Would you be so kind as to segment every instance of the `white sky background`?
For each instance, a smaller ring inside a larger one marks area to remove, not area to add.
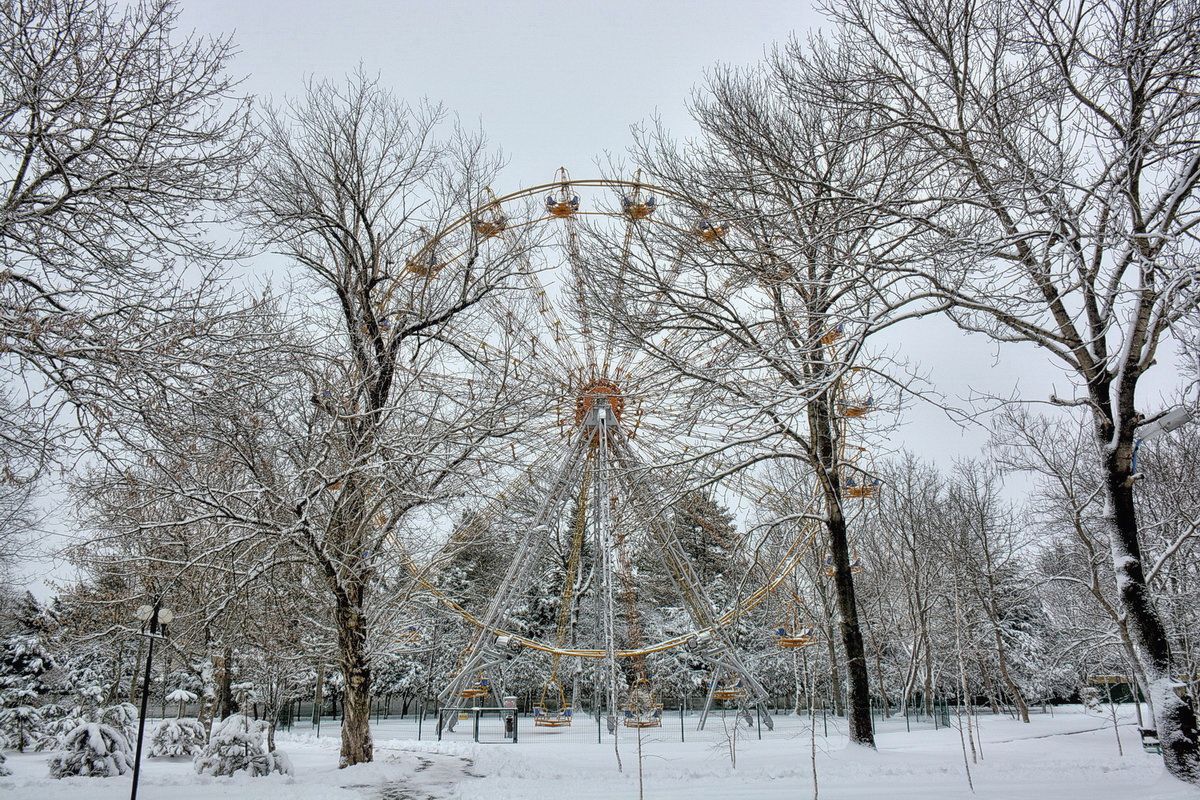
[[[307,77],[339,79],[360,66],[404,99],[441,102],[471,128],[478,121],[509,162],[494,188],[500,193],[551,180],[557,167],[566,165],[575,178],[595,176],[606,153],[622,156],[631,141],[630,126],[659,114],[672,132],[683,137],[694,132],[685,104],[707,69],[718,62],[745,66],[760,60],[766,48],[791,34],[815,31],[821,20],[808,3],[779,0],[612,0],[602,3],[508,0],[501,2],[458,0],[183,0],[182,26],[206,35],[232,34],[240,53],[230,66],[233,74],[247,76],[243,89],[263,100],[299,94]],[[927,320],[899,329],[891,340],[901,356],[920,366],[940,392],[962,406],[971,390],[1009,396],[1018,385],[1022,395],[1045,399],[1054,387],[1064,397],[1073,393],[1064,375],[1033,347],[997,349],[983,338],[968,338],[944,320]],[[912,404],[889,449],[905,447],[948,468],[952,457],[977,454],[988,436],[983,428],[963,429],[950,422],[940,410]],[[1178,382],[1170,363],[1152,371],[1142,396],[1143,411],[1159,409]],[[27,564],[27,583],[36,594],[47,594],[46,580],[65,577],[62,566],[49,558]],[[60,535],[49,541],[64,542],[69,515],[54,514]],[[1025,486],[1014,481],[1014,499]]]
[[[232,33],[241,51],[231,72],[248,75],[244,89],[264,100],[299,94],[307,77],[338,79],[360,66],[403,99],[441,102],[471,127],[477,121],[509,161],[495,188],[498,194],[552,180],[557,167],[565,165],[576,179],[600,174],[595,164],[608,152],[621,157],[631,143],[630,126],[659,115],[672,132],[683,137],[695,133],[685,105],[707,69],[718,63],[748,65],[758,62],[773,42],[817,32],[823,21],[807,0],[610,0],[600,3],[541,0],[341,0],[184,0],[183,23],[202,33]],[[928,320],[899,329],[891,340],[952,402],[974,390],[1008,396],[1019,382],[1022,393],[1048,398],[1052,384],[1063,397],[1073,394],[1066,379],[1037,348],[1005,348],[998,359],[995,346],[981,337],[967,337],[946,321]],[[910,406],[896,442],[932,459],[976,454],[987,438],[983,430],[962,431],[935,408]],[[1163,368],[1150,382],[1168,393],[1177,381]]]

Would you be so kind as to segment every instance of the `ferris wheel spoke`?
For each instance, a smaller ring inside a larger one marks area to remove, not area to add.
[[[527,532],[522,538],[496,593],[481,618],[479,626],[469,646],[463,668],[442,694],[447,699],[457,697],[482,665],[499,657],[496,651],[493,632],[502,618],[512,608],[515,599],[525,591],[534,578],[533,566],[548,544],[550,524],[554,521],[568,498],[573,476],[582,468],[582,462],[586,457],[586,450],[578,443],[567,451],[555,473],[545,499]]]

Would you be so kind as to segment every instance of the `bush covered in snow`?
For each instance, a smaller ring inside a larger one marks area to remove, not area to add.
[[[68,734],[86,721],[81,709],[77,707],[69,709],[56,704],[47,704],[39,709],[42,715],[42,722],[39,739],[33,749],[40,751],[61,749]]]
[[[125,702],[104,708],[99,712],[98,721],[102,723],[122,730],[128,740],[134,741],[137,735],[138,719],[138,709],[130,703]]]
[[[199,720],[194,718],[165,719],[156,727],[151,740],[149,756],[154,757],[193,757],[205,748],[205,730]]]
[[[43,679],[54,666],[54,662],[39,636],[33,633],[24,633],[7,636],[0,644],[0,688],[10,689],[17,688],[28,690],[35,695],[41,695],[46,689]]]
[[[0,751],[0,777],[4,777],[9,776],[12,774],[10,769],[6,765],[6,757],[2,751]]]
[[[167,702],[178,704],[178,708],[177,717],[184,717],[184,710],[187,705],[196,701],[198,697],[194,692],[181,688],[177,688],[169,693],[165,698]]]
[[[262,776],[277,772],[290,775],[293,771],[290,761],[282,751],[269,751],[264,740],[265,722],[252,720],[243,714],[234,714],[217,724],[213,731],[210,742],[195,759],[195,769],[198,773],[217,776],[228,776],[244,772],[252,776]]]
[[[24,752],[28,748],[36,748],[43,735],[43,716],[38,708],[24,704],[12,704],[0,708],[0,742],[3,746]]]
[[[63,752],[56,755],[50,760],[50,773],[52,777],[85,776],[107,777],[121,775],[127,771],[132,763],[133,753],[128,739],[122,730],[102,722],[86,722],[79,725],[63,739]]]

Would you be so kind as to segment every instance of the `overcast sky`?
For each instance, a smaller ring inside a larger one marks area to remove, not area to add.
[[[240,51],[230,70],[246,77],[245,90],[266,100],[300,92],[307,77],[339,79],[360,66],[405,99],[439,101],[468,124],[481,123],[492,143],[504,151],[509,163],[495,189],[500,193],[550,180],[562,164],[577,178],[596,175],[595,163],[607,153],[622,154],[631,142],[630,126],[658,115],[673,132],[685,136],[693,130],[686,109],[687,99],[712,64],[754,64],[774,41],[816,32],[822,21],[806,1],[616,0],[598,4],[528,0],[484,3],[460,0],[184,0],[183,25],[205,34],[232,34]],[[898,330],[889,346],[925,371],[941,392],[960,405],[970,392],[1047,397],[1054,388],[1061,395],[1073,394],[1065,377],[1035,348],[1002,350],[982,339],[969,339],[947,323],[934,320]],[[988,436],[982,427],[961,429],[934,408],[917,404],[910,408],[890,447],[905,447],[948,466],[952,457],[977,454]],[[1157,371],[1143,393],[1143,406],[1152,411],[1177,382],[1169,367]],[[31,588],[44,595],[43,573],[52,566],[43,562],[28,569]],[[1011,487],[1015,497],[1025,485],[1016,480]]]
[[[802,37],[818,33],[823,20],[807,1],[751,0],[735,3],[710,0],[612,0],[602,3],[519,1],[484,3],[465,0],[342,0],[184,0],[183,24],[207,34],[231,33],[241,51],[231,70],[247,77],[245,89],[265,100],[300,92],[307,77],[338,79],[360,66],[408,101],[426,97],[441,102],[466,122],[482,124],[493,144],[504,151],[509,163],[495,189],[500,193],[550,180],[562,164],[577,178],[596,175],[595,163],[606,153],[622,154],[631,142],[630,126],[658,114],[672,131],[684,136],[694,131],[685,106],[707,69],[718,63],[748,65],[759,61],[768,47],[794,33]],[[1035,349],[997,351],[989,341],[967,338],[948,324],[934,321],[899,330],[891,345],[929,374],[947,397],[964,397],[973,390],[1009,396],[1015,388],[1045,398],[1054,388],[1061,395],[1072,394],[1066,379]],[[935,410],[914,407],[896,442],[938,459],[976,453],[987,437],[982,430],[964,432]],[[1150,391],[1169,390],[1176,381],[1161,372]]]

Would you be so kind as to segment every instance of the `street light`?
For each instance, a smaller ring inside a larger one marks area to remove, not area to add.
[[[161,597],[152,605],[141,605],[135,613],[135,617],[142,623],[138,634],[147,637],[149,645],[141,693],[138,734],[137,738],[130,800],[136,800],[140,773],[140,760],[142,752],[154,645],[156,639],[165,639],[167,635],[167,624],[173,621],[173,611],[161,606]]]
[[[1131,472],[1137,476],[1137,460],[1138,450],[1142,442],[1152,440],[1160,436],[1178,429],[1192,420],[1192,412],[1184,406],[1178,406],[1167,411],[1149,423],[1139,426],[1135,435],[1131,466]]]

